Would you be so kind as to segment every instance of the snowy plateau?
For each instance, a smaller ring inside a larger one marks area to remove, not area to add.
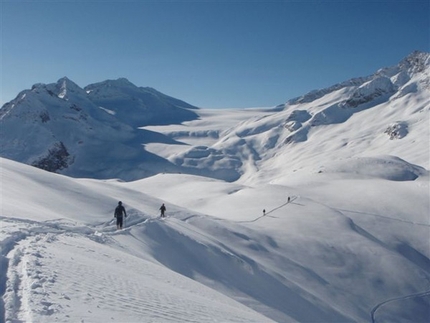
[[[414,52],[395,66],[380,69],[373,75],[349,80],[290,100],[276,107],[214,110],[198,108],[149,88],[138,87],[125,79],[109,80],[81,88],[66,77],[53,84],[37,84],[0,108],[1,225],[0,230],[0,322],[14,323],[31,322],[257,322],[343,322],[430,322],[430,190],[429,186],[430,152],[430,53]],[[113,214],[118,201],[122,201],[128,214],[123,230],[116,230]],[[165,218],[160,218],[159,207],[164,203],[167,209]]]

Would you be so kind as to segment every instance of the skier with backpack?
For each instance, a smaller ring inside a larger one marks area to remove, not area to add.
[[[114,216],[116,219],[117,229],[122,229],[123,225],[123,213],[126,218],[127,216],[126,211],[120,200],[118,203],[118,205],[115,209]]]

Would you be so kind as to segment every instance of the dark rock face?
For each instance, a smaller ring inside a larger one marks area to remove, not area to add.
[[[73,157],[72,159],[70,155],[65,146],[62,142],[54,143],[54,146],[48,150],[48,154],[44,157],[41,158],[33,163],[32,165],[41,169],[52,172],[56,172],[69,166],[69,164],[73,162]]]

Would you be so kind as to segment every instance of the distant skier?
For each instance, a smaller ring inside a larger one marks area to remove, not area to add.
[[[288,203],[290,203],[290,196],[288,196],[287,204]]]
[[[263,216],[267,215],[266,214],[266,210],[264,208],[263,210]]]
[[[115,209],[114,216],[116,219],[117,229],[122,229],[123,225],[123,214],[126,218],[127,216],[126,211],[120,200],[118,203],[118,205]]]
[[[160,215],[162,218],[166,216],[165,215],[166,208],[164,204],[165,203],[163,203],[159,210],[161,211],[161,215]]]

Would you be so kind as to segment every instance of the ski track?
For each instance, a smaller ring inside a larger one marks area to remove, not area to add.
[[[415,293],[410,295],[400,297],[389,299],[376,305],[371,311],[371,323],[377,323],[375,316],[376,312],[382,307],[387,304],[393,302],[406,300],[410,299],[419,298],[430,296],[430,290],[427,290],[429,291],[419,293]]]
[[[49,296],[46,292],[46,288],[48,284],[54,284],[56,281],[57,274],[49,270],[48,266],[43,266],[42,272],[42,259],[46,257],[42,243],[50,243],[58,238],[55,237],[60,234],[69,234],[73,231],[61,230],[58,223],[47,222],[41,223],[34,221],[1,217],[1,221],[13,224],[21,228],[19,232],[14,232],[0,243],[2,250],[1,256],[2,262],[7,264],[7,277],[1,277],[5,286],[2,292],[4,302],[3,306],[3,317],[5,322],[33,322],[32,318],[33,314],[43,315],[48,316],[59,310],[55,303],[50,301]]]
[[[351,213],[358,213],[383,218],[388,220],[397,221],[413,225],[424,226],[428,227],[428,224],[419,223],[380,215],[376,214],[371,214],[355,211],[334,208],[323,203],[313,200],[315,202],[338,212],[350,220],[353,226],[357,228],[358,231],[368,234],[365,230],[355,224],[354,221],[345,215],[344,212]],[[423,292],[389,299],[378,304],[372,309],[370,314],[371,318],[371,323],[377,323],[375,316],[376,313],[380,308],[389,303],[399,301],[410,299],[430,296],[430,290]],[[286,206],[294,201],[300,197],[298,196],[292,196],[291,200],[271,210],[264,215],[258,217],[252,220],[248,221],[236,221],[239,223],[248,223],[255,222],[267,216],[271,213]],[[386,248],[391,249],[387,245]]]
[[[328,205],[324,203],[313,200],[317,203],[338,212],[350,220],[351,224],[355,231],[361,235],[369,237],[369,239],[375,241],[386,249],[390,250],[394,249],[389,246],[378,240],[365,230],[359,226],[350,218],[344,214],[344,212],[351,213],[356,213],[373,216],[393,221],[396,221],[412,225],[423,226],[429,227],[428,224],[419,223],[380,215],[376,214],[371,214],[363,212],[354,211],[335,208]],[[376,313],[379,309],[385,305],[394,302],[402,301],[410,299],[421,298],[430,296],[430,290],[418,293],[414,293],[409,295],[392,298],[379,303],[373,307],[370,313],[371,323],[377,323],[376,317]]]
[[[43,258],[42,253],[43,247],[40,247],[40,240],[42,236],[48,237],[49,236],[39,234],[33,235],[31,232],[32,221],[10,222],[11,227],[16,226],[20,231],[14,232],[1,242],[2,250],[1,256],[2,262],[6,264],[7,272],[7,277],[3,277],[4,283],[4,288],[2,292],[4,303],[2,307],[3,316],[6,322],[31,322],[31,307],[33,303],[33,299],[37,299],[36,295],[42,296],[38,310],[40,314],[49,314],[53,309],[49,309],[50,302],[43,298],[45,294],[43,285],[51,283],[55,280],[55,276],[51,272],[46,273],[47,268],[43,268],[44,272],[41,269],[40,259]],[[0,233],[4,236],[4,230]]]
[[[283,204],[267,212],[261,216],[258,217],[252,220],[242,221],[237,221],[237,223],[250,223],[255,222],[267,216],[271,213],[286,206],[296,200],[300,196],[292,196],[290,200]]]
[[[56,272],[49,269],[49,266],[42,266],[43,259],[47,257],[51,258],[54,256],[45,254],[45,244],[57,241],[59,236],[72,236],[76,234],[100,243],[114,243],[109,234],[116,234],[116,228],[106,227],[114,222],[111,220],[93,227],[84,225],[79,225],[66,220],[56,220],[40,222],[1,216],[0,220],[3,224],[0,237],[7,236],[0,241],[1,253],[0,257],[2,270],[0,279],[1,287],[2,302],[0,311],[2,322],[18,323],[23,322],[33,322],[33,314],[48,317],[54,313],[61,311],[61,306],[50,300],[49,294],[45,291],[47,286],[55,284],[57,276]],[[73,280],[79,281],[79,267],[69,271]],[[133,222],[133,226],[142,223],[147,219],[140,219]],[[136,308],[146,308],[146,304],[137,304]],[[97,290],[97,286],[90,286],[89,290]],[[125,308],[133,307],[133,305],[125,304]],[[17,231],[8,232],[12,228]],[[69,299],[64,294],[62,298]],[[115,306],[107,302],[109,306]]]
[[[137,315],[152,322],[208,322],[214,319],[214,308],[209,308],[201,299],[197,293],[190,305],[190,298],[182,300],[180,292],[173,289],[159,289],[159,285],[153,286],[149,285],[142,289],[133,283],[133,279],[123,280],[117,273],[107,274],[100,273],[97,265],[122,262],[126,268],[130,266],[140,276],[139,270],[143,270],[145,275],[156,276],[157,284],[169,283],[157,270],[150,267],[141,269],[142,264],[133,264],[133,260],[138,258],[123,258],[124,253],[120,243],[114,237],[123,234],[129,234],[131,229],[156,221],[158,218],[136,217],[137,213],[129,212],[129,227],[119,231],[109,225],[111,220],[91,226],[77,224],[73,225],[70,221],[62,220],[39,222],[28,220],[0,217],[4,224],[0,233],[0,237],[6,237],[0,241],[2,270],[1,284],[2,288],[1,321],[7,323],[42,322],[62,322],[77,321],[69,315],[74,304],[85,302],[88,313],[82,313],[80,322],[94,322],[97,312],[112,311],[111,322],[135,321]],[[82,237],[106,247],[107,252],[100,255],[76,237]],[[89,259],[79,260],[80,255],[95,257],[94,266],[87,265]],[[224,317],[231,322],[243,322],[243,317]],[[74,300],[72,295],[79,295],[79,300]],[[67,272],[58,272],[63,268],[67,268]],[[118,296],[118,291],[128,291]],[[134,314],[134,318],[127,316],[130,312]],[[60,247],[61,253],[53,252]],[[184,227],[180,223],[170,223]],[[223,317],[217,312],[215,317]],[[83,275],[88,278],[81,281]],[[55,266],[59,262],[63,266]],[[121,304],[117,306],[118,298]],[[255,322],[251,317],[249,322]]]
[[[357,211],[348,210],[342,209],[338,209],[339,211],[344,212],[356,214],[365,215],[376,217],[393,221],[395,221],[409,224],[421,226],[430,227],[430,225],[428,224],[410,221],[402,219],[399,219],[382,215],[369,213]]]

